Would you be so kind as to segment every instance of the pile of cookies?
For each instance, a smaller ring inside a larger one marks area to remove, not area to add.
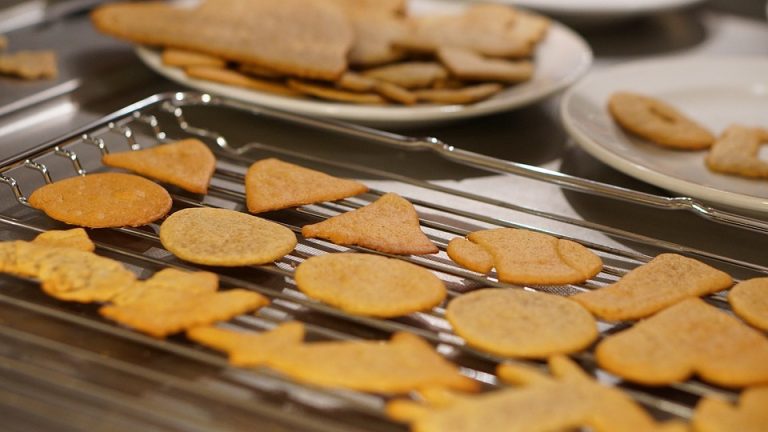
[[[760,127],[750,127],[737,124],[731,125],[717,138],[705,127],[690,119],[678,110],[663,101],[643,95],[627,92],[616,92],[609,98],[608,110],[616,122],[623,128],[651,142],[670,149],[693,151],[711,149],[705,158],[706,166],[711,170],[720,173],[758,179],[768,179],[768,162],[759,158],[759,151],[761,146],[768,143],[768,129]]]
[[[195,8],[181,8],[159,3],[121,3],[102,6],[92,13],[93,22],[100,31],[135,43],[163,47],[162,61],[165,65],[182,68],[190,78],[208,80],[286,96],[304,97],[363,104],[414,104],[419,103],[462,104],[480,101],[501,91],[505,86],[530,80],[534,73],[533,56],[537,44],[545,37],[549,23],[543,17],[502,5],[480,4],[470,6],[461,14],[434,16],[406,16],[406,0],[205,0]]]

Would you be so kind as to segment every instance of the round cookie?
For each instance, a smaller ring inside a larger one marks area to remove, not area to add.
[[[165,220],[160,228],[160,240],[165,248],[181,259],[198,264],[222,266],[240,266],[264,264],[277,260],[293,250],[297,242],[295,235],[291,230],[273,222],[233,210],[208,208],[188,208],[174,213]]]
[[[728,300],[736,314],[745,321],[753,326],[768,332],[768,277],[761,278],[755,278],[745,281],[739,283],[732,288],[728,294]]]

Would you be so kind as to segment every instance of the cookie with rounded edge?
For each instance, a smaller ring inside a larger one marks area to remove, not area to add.
[[[358,209],[332,217],[322,222],[310,225],[305,225],[302,229],[302,233],[305,237],[327,239],[337,244],[346,245],[356,245],[387,253],[398,254],[429,254],[438,252],[438,249],[421,230],[418,216],[412,204],[395,193],[387,193],[374,202]]]
[[[446,249],[447,253],[452,260],[461,266],[475,272],[485,274],[491,271],[494,265],[493,257],[485,248],[462,237],[458,237],[450,240]]]
[[[430,271],[416,265],[400,260],[376,255],[353,253],[334,253],[309,258],[298,266],[295,273],[296,284],[301,291],[310,297],[332,305],[351,314],[386,318],[400,316],[419,311],[428,310],[442,302],[446,295],[446,289],[442,281]]]
[[[273,222],[233,210],[210,208],[189,208],[175,212],[164,221],[160,228],[160,239],[164,247],[180,259],[198,264],[220,266],[240,266],[266,264],[281,258],[293,250],[297,242],[295,234],[289,229]]]
[[[626,92],[616,92],[609,97],[608,106],[609,112],[616,122],[623,128],[654,143],[665,147],[683,150],[697,150],[709,148],[713,143],[715,139],[712,133],[702,126],[690,119],[670,105],[658,99],[636,93]]]
[[[755,278],[737,283],[728,293],[728,300],[734,312],[741,318],[753,326],[768,332],[768,277],[761,278]]]
[[[610,321],[633,320],[649,316],[665,308],[688,298],[709,294],[729,288],[733,282],[729,275],[702,262],[676,254],[667,253],[659,255],[647,263],[632,270],[615,283],[598,289],[577,294],[570,298],[580,303],[598,317]]]
[[[216,160],[209,147],[199,140],[192,138],[158,145],[140,150],[106,154],[102,157],[102,161],[105,165],[129,170],[141,175],[166,183],[178,186],[183,189],[195,193],[203,194],[207,193],[209,183],[215,169]]]
[[[161,59],[164,65],[174,67],[180,67],[205,66],[222,68],[226,67],[226,61],[218,57],[193,51],[168,48],[169,49],[164,49],[161,55]]]
[[[146,225],[165,216],[172,206],[172,200],[167,191],[156,183],[136,175],[120,173],[100,173],[68,178],[43,186],[32,193],[28,201],[31,206],[45,212],[49,217],[69,224],[92,228],[98,228]]]
[[[748,388],[740,395],[738,404],[733,404],[713,396],[704,396],[697,405],[692,420],[694,432],[729,432],[733,431],[746,432],[764,432],[768,423],[768,386]]]
[[[768,384],[768,339],[758,331],[746,325],[736,318],[706,303],[698,298],[691,298],[670,307],[628,329],[607,337],[596,347],[596,358],[600,366],[613,374],[633,382],[648,385],[664,385],[683,381],[694,375],[707,382],[727,387],[741,387]]]
[[[81,228],[75,228],[68,230],[53,230],[44,232],[35,237],[33,243],[50,246],[65,247],[92,253],[95,249],[95,245],[88,236],[85,230]]]
[[[707,167],[711,170],[716,172],[753,178],[768,178],[768,162],[759,158],[759,152],[762,145],[768,144],[768,129],[747,127],[739,125],[731,125],[723,133],[714,143],[705,160]]]
[[[504,356],[528,358],[546,358],[552,355],[570,353],[580,351],[589,346],[598,336],[596,321],[589,312],[578,304],[566,298],[550,294],[510,289],[497,289],[488,288],[461,295],[453,299],[447,306],[446,317],[451,324],[455,333],[465,339],[469,345],[484,351]]]

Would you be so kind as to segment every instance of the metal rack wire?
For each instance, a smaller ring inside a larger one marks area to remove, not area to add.
[[[572,232],[583,229],[665,251],[677,252],[757,274],[768,273],[767,267],[592,222],[520,206],[368,166],[350,164],[293,151],[263,142],[234,147],[226,138],[226,131],[214,131],[191,124],[184,114],[188,107],[237,110],[257,118],[271,118],[388,146],[431,151],[457,162],[545,181],[561,187],[657,207],[691,210],[717,222],[761,233],[768,232],[765,222],[713,210],[688,198],[667,198],[623,189],[463,151],[432,138],[416,139],[338,123],[316,120],[249,106],[199,93],[160,94],[130,106],[70,136],[46,144],[0,164],[0,181],[8,186],[14,201],[0,212],[0,223],[23,238],[58,226],[26,205],[26,196],[36,187],[62,178],[103,169],[99,156],[115,150],[133,150],[192,135],[211,144],[219,162],[206,198],[170,189],[175,208],[204,206],[244,209],[243,174],[258,155],[269,155],[307,164],[319,164],[329,173],[340,171],[358,176],[379,178],[501,209],[511,216],[500,218],[405,195],[419,210],[423,228],[442,252],[426,257],[396,257],[431,269],[446,282],[450,298],[477,287],[492,286],[541,290],[566,295],[603,286],[650,259],[650,255],[581,238]],[[67,305],[37,296],[32,300],[0,291],[0,307],[11,307],[177,359],[214,370],[218,389],[182,378],[161,367],[142,367],[116,356],[100,356],[83,349],[0,326],[0,337],[93,363],[117,373],[169,386],[196,403],[218,404],[254,417],[309,430],[402,430],[402,426],[388,421],[382,412],[387,397],[304,387],[267,371],[246,371],[228,367],[223,357],[198,348],[181,337],[160,341],[102,321],[95,313],[73,313]],[[509,360],[474,350],[452,333],[441,308],[390,320],[353,316],[308,298],[295,289],[292,270],[307,257],[331,251],[354,250],[377,253],[368,249],[340,247],[321,240],[301,239],[297,250],[274,264],[234,270],[216,269],[224,286],[247,288],[268,296],[273,302],[253,316],[240,316],[226,325],[263,331],[291,318],[304,321],[311,339],[382,338],[396,331],[407,331],[422,336],[436,345],[439,352],[460,365],[463,373],[491,387],[500,385],[493,374],[493,365]],[[444,252],[448,239],[470,233],[469,227],[521,227],[580,242],[601,256],[607,264],[600,275],[583,284],[551,287],[519,287],[498,281],[494,275],[481,275],[453,265]],[[142,274],[163,267],[195,269],[161,249],[155,224],[148,227],[93,231],[99,253],[121,260]],[[693,380],[657,391],[623,383],[616,383],[659,417],[690,417],[693,403],[701,395],[715,393],[733,399],[735,393]],[[300,234],[301,225],[361,207],[385,193],[375,188],[359,197],[267,214],[269,218]],[[124,410],[140,418],[149,407],[143,397],[137,402],[109,392],[102,394],[104,401],[115,401]],[[206,429],[185,416],[157,416],[144,418],[185,430]],[[562,232],[514,221],[516,212],[563,224]],[[574,355],[580,363],[608,381],[617,381],[598,369],[590,351]],[[290,415],[285,406],[299,405],[306,417]],[[710,302],[727,309],[723,295],[712,295]],[[602,335],[623,327],[601,322]],[[0,363],[0,369],[17,370],[22,364]],[[101,390],[92,388],[86,395],[97,396]],[[241,393],[220,390],[235,386]]]

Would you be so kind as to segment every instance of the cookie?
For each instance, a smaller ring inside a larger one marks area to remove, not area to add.
[[[446,251],[450,258],[459,265],[470,270],[480,273],[485,274],[491,271],[494,265],[493,256],[481,246],[464,238],[458,237],[451,240],[448,244]]]
[[[506,283],[545,285],[576,283],[584,282],[599,273],[602,267],[602,262],[598,256],[580,244],[548,235],[522,229],[506,228],[476,231],[468,235],[468,240],[482,248],[491,255],[499,280]],[[452,248],[453,256],[461,255],[457,263],[466,262],[470,264],[470,269],[481,270],[477,256],[482,256],[474,248],[466,247],[462,249]],[[461,256],[462,252],[469,252],[469,256]]]
[[[374,85],[374,90],[387,99],[406,105],[412,105],[417,102],[417,98],[415,94],[401,87],[391,83],[380,81]]]
[[[706,396],[700,400],[696,407],[692,420],[692,424],[694,432],[727,432],[731,431],[748,432],[760,432],[765,431],[768,420],[768,411],[764,408],[768,407],[768,386],[747,389],[741,394],[738,404],[734,405],[728,402],[715,397]]]
[[[349,17],[355,34],[355,38],[347,57],[350,65],[361,67],[369,67],[389,63],[403,59],[406,55],[405,51],[395,45],[394,41],[403,37],[407,31],[406,21],[401,17],[389,14],[373,13],[355,13]]]
[[[209,208],[189,208],[175,212],[167,218],[160,227],[160,239],[164,247],[180,259],[198,264],[230,267],[235,266],[257,265],[269,263],[281,258],[293,250],[297,242],[296,237],[291,230],[273,222],[233,210]]]
[[[302,94],[279,82],[259,79],[236,71],[217,67],[203,66],[186,67],[185,72],[188,77],[195,79],[199,79],[241,87],[286,96],[291,96],[296,97]]]
[[[521,60],[513,61],[501,59],[487,58],[473,51],[464,48],[450,47],[442,47],[437,50],[437,55],[441,62],[450,72],[452,76],[461,80],[472,81],[493,81],[515,83],[529,80],[533,76],[534,68],[533,63],[527,60]]]
[[[761,146],[768,143],[768,129],[747,127],[738,125],[731,125],[723,133],[714,143],[705,160],[707,167],[713,171],[728,174],[754,178],[768,178],[768,162],[759,158],[759,151]]]
[[[124,305],[148,296],[151,291],[157,292],[164,291],[181,291],[190,295],[213,293],[217,291],[219,286],[218,276],[214,273],[206,272],[190,272],[169,268],[158,271],[148,279],[134,283],[130,288],[123,290],[109,301],[116,305]]]
[[[234,289],[222,292],[204,293],[186,292],[180,287],[174,290],[147,290],[132,301],[117,305],[107,305],[100,308],[99,313],[104,317],[155,337],[160,338],[191,328],[207,325],[219,321],[223,321],[269,304],[266,298],[257,293],[241,289]]]
[[[461,375],[457,367],[443,358],[427,343],[415,335],[401,332],[395,333],[389,341],[352,340],[297,343],[296,337],[300,334],[295,324],[288,323],[269,332],[254,334],[221,329],[202,330],[196,329],[189,332],[189,336],[198,342],[229,353],[230,359],[240,366],[266,366],[302,383],[318,386],[379,393],[403,393],[428,387],[444,387],[462,390],[475,390],[477,386],[475,382]],[[258,351],[262,344],[266,349]]]
[[[56,55],[53,51],[19,51],[13,54],[0,54],[0,75],[10,75],[29,80],[42,79],[55,79],[58,75],[58,71]]]
[[[8,46],[8,40],[6,36],[2,35],[0,35],[0,51],[5,50]]]
[[[141,150],[107,154],[102,157],[102,161],[105,165],[130,170],[138,174],[166,183],[178,186],[183,189],[195,193],[203,194],[207,193],[209,183],[215,169],[216,160],[212,152],[204,143],[197,139],[185,139]]]
[[[429,254],[438,252],[438,249],[421,230],[418,216],[412,204],[395,193],[387,193],[376,201],[361,208],[332,217],[322,222],[310,225],[305,225],[302,229],[302,234],[309,238],[322,238],[341,245],[356,245],[386,253],[397,254]]]
[[[189,9],[180,8],[161,3],[119,3],[100,6],[92,12],[91,18],[97,29],[106,34],[136,43],[191,50],[219,57],[227,60],[263,66],[279,72],[307,78],[333,80],[342,74],[347,66],[346,55],[353,42],[353,33],[346,14],[336,5],[308,0],[253,1],[249,0],[222,0],[211,2],[205,2],[200,7]]]
[[[247,64],[240,64],[238,67],[238,71],[244,74],[260,78],[273,79],[278,79],[284,77],[285,75],[265,67],[257,65]]]
[[[383,104],[387,101],[379,95],[374,93],[351,92],[342,90],[335,88],[306,81],[302,81],[294,79],[290,79],[286,82],[290,88],[300,93],[321,99],[341,102],[363,104]]]
[[[65,247],[92,253],[95,249],[95,245],[90,239],[84,229],[80,228],[66,230],[54,230],[41,233],[33,240],[33,243],[50,246]]]
[[[336,83],[338,88],[355,92],[369,92],[373,91],[377,81],[373,79],[365,77],[355,72],[346,71]]]
[[[659,424],[633,400],[616,388],[602,386],[590,378],[566,357],[557,356],[550,359],[551,376],[531,369],[504,364],[500,365],[497,372],[502,379],[511,379],[520,386],[505,388],[477,395],[460,394],[432,389],[419,393],[427,405],[404,400],[394,400],[387,405],[387,413],[394,418],[411,424],[411,430],[422,432],[449,432],[472,431],[495,432],[518,431],[535,432],[588,429],[598,432],[628,431],[633,432],[667,431],[682,432],[687,430],[685,425],[675,422]]]
[[[490,353],[509,357],[546,358],[552,355],[576,352],[585,349],[597,338],[598,334],[596,322],[589,312],[573,301],[556,295],[510,289],[481,289],[455,298],[447,305],[446,316],[456,334],[460,336],[471,346]]]
[[[768,331],[768,277],[754,278],[737,284],[728,292],[728,300],[731,305],[733,310],[737,315],[748,323],[757,328]]]
[[[139,226],[148,224],[161,218],[170,210],[172,203],[171,197],[165,189],[151,181],[135,175],[120,173],[99,173],[68,178],[40,187],[30,195],[28,202],[31,206],[45,212],[49,217],[68,224],[92,228]]]
[[[365,70],[361,72],[363,76],[377,80],[391,83],[407,89],[414,89],[427,88],[437,81],[448,77],[448,73],[446,69],[438,63],[432,62],[416,62],[415,61],[382,66]]]
[[[617,92],[612,94],[608,102],[608,110],[615,121],[623,128],[634,134],[661,146],[683,150],[697,150],[709,148],[713,143],[715,139],[711,132],[687,117],[670,105],[658,99],[630,92]]]
[[[624,379],[646,385],[664,385],[685,380],[695,374],[707,382],[728,387],[743,387],[768,383],[768,339],[758,331],[747,326],[737,319],[697,298],[691,298],[670,307],[628,329],[606,338],[596,348],[596,359],[602,368]]]
[[[248,210],[253,213],[259,213],[327,201],[333,201],[365,193],[368,189],[365,185],[352,180],[337,178],[321,172],[272,158],[255,161],[250,167],[245,177],[246,199]]]
[[[296,284],[301,291],[310,297],[329,304],[351,314],[386,318],[400,316],[419,311],[429,310],[443,301],[446,296],[446,290],[442,281],[430,271],[413,264],[401,260],[374,255],[355,253],[335,253],[310,258],[299,265],[295,273]]]
[[[699,261],[679,255],[667,253],[659,255],[647,263],[634,269],[624,276],[616,283],[591,291],[578,294],[570,298],[580,303],[598,317],[609,321],[634,320],[649,316],[665,308],[688,298],[701,296],[729,288],[733,282],[729,275]]]
[[[403,15],[406,11],[406,0],[329,0],[335,3],[347,12],[352,14],[359,13],[387,15]]]
[[[458,88],[425,89],[415,90],[414,93],[419,101],[442,104],[468,104],[484,100],[500,92],[504,87],[497,83],[485,83]]]
[[[183,68],[197,66],[203,66],[223,68],[226,67],[226,61],[217,57],[192,51],[176,49],[164,49],[161,55],[161,59],[164,65],[174,67],[179,67]]]

